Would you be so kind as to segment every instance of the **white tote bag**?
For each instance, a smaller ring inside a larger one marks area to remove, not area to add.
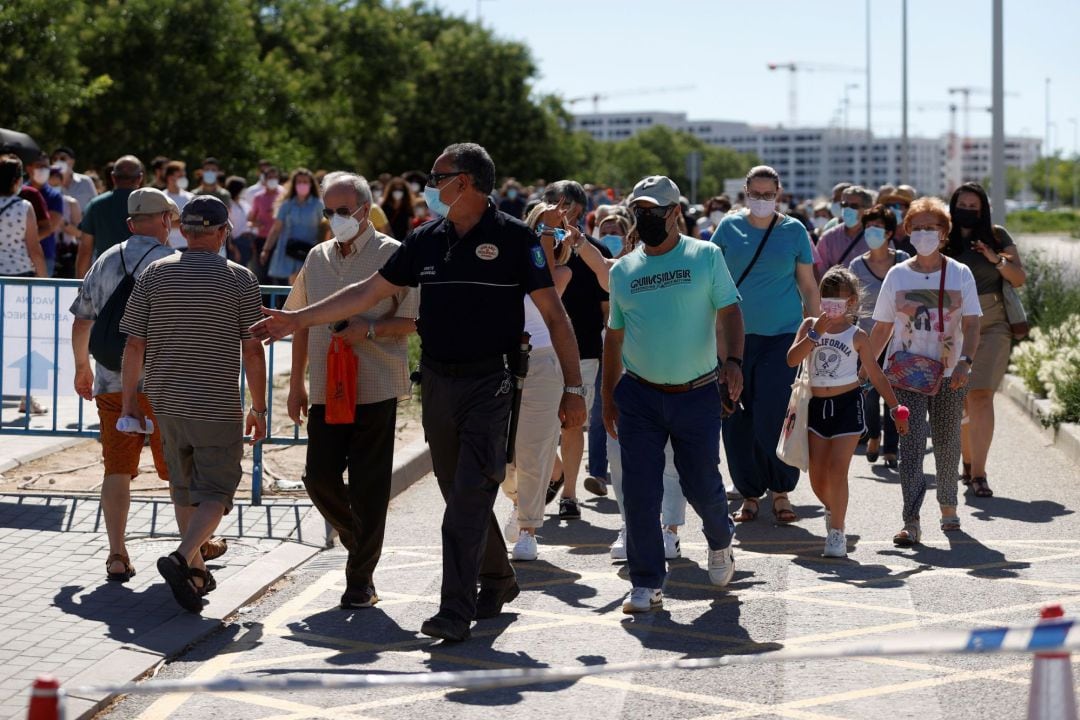
[[[794,383],[776,449],[777,457],[786,464],[807,472],[809,463],[808,432],[808,406],[811,395],[808,369],[804,360]]]

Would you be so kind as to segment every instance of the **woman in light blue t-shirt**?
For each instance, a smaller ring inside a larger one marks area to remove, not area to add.
[[[286,187],[285,199],[276,210],[275,220],[260,256],[261,263],[265,265],[269,262],[268,274],[271,284],[291,285],[303,264],[303,259],[292,257],[286,252],[291,241],[311,247],[321,241],[320,225],[322,220],[323,205],[312,172],[304,168],[297,168],[291,175]]]
[[[778,522],[791,523],[798,519],[786,495],[798,484],[799,470],[781,462],[774,454],[796,370],[787,366],[786,353],[804,316],[819,315],[819,292],[813,272],[813,252],[806,229],[800,222],[776,211],[776,202],[782,191],[779,175],[769,166],[757,166],[747,174],[745,190],[749,210],[724,217],[711,239],[723,250],[728,267],[738,286],[746,334],[744,348],[728,348],[729,356],[742,352],[744,383],[741,408],[723,422],[723,440],[733,482],[744,502],[735,519],[743,523],[757,518],[760,497],[773,490],[772,511]]]

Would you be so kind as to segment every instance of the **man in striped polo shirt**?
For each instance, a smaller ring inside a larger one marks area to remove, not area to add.
[[[313,503],[336,531],[348,553],[345,591],[340,600],[341,609],[368,608],[378,602],[372,575],[381,555],[392,479],[397,401],[410,393],[407,336],[415,332],[420,291],[405,287],[361,313],[348,317],[347,325],[336,333],[349,343],[358,361],[354,422],[327,422],[327,358],[332,336],[332,326],[321,324],[295,332],[292,344],[292,367],[288,405],[289,415],[297,425],[308,415],[308,440],[304,484]],[[402,243],[377,231],[371,221],[372,195],[366,179],[349,172],[328,173],[323,182],[324,215],[329,219],[334,240],[316,245],[307,256],[284,306],[286,310],[299,310],[367,278],[380,269]],[[305,382],[305,368],[310,380],[310,394]],[[342,475],[348,469],[348,489]]]
[[[159,559],[157,565],[179,605],[192,612],[202,611],[202,596],[217,586],[206,569],[199,550],[231,508],[240,479],[244,432],[252,433],[252,445],[266,435],[266,375],[263,348],[247,329],[262,316],[258,281],[251,271],[218,255],[230,231],[227,207],[212,194],[193,198],[181,212],[181,230],[188,242],[188,251],[153,262],[138,278],[119,328],[128,335],[122,364],[123,414],[143,422],[136,396],[145,358],[145,388],[160,424],[170,479],[170,489],[181,534],[179,550]],[[252,400],[244,422],[239,386],[241,358]]]

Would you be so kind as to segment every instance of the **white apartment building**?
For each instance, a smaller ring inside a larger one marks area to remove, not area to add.
[[[854,181],[874,189],[886,184],[895,184],[900,176],[903,163],[901,138],[867,138],[865,130],[843,130],[836,128],[766,128],[733,121],[689,120],[684,113],[644,112],[575,114],[573,129],[587,132],[599,141],[623,140],[656,125],[688,132],[709,144],[729,147],[741,152],[752,152],[779,172],[787,189],[798,199],[827,195],[838,181]],[[942,195],[964,180],[982,181],[989,176],[989,138],[972,138],[962,144],[943,138],[908,138],[908,181],[921,193]],[[1026,167],[1039,157],[1040,141],[1034,138],[1008,138],[1006,144],[1006,166]],[[950,152],[960,152],[960,162],[948,159]]]

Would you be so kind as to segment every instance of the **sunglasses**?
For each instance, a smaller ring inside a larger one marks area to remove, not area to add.
[[[322,212],[323,216],[328,220],[335,215],[345,217],[349,217],[359,210],[354,211],[344,206],[342,206],[335,209],[325,208]]]
[[[429,176],[427,183],[427,186],[432,187],[436,187],[444,180],[451,177],[462,174],[462,171],[454,171],[446,173],[438,173],[433,171]]]
[[[671,206],[635,206],[633,209],[634,214],[639,217],[648,216],[659,219],[666,217],[667,214]]]

